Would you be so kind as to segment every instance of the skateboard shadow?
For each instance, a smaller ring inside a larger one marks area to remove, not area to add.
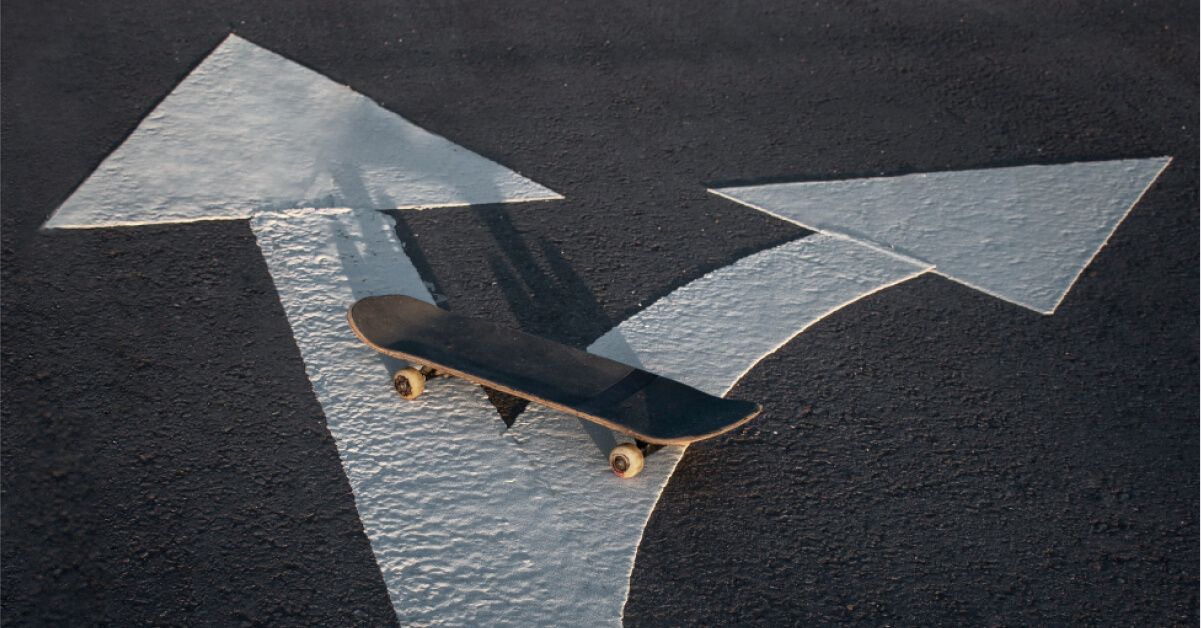
[[[486,268],[521,330],[582,349],[612,328],[615,322],[607,315],[591,289],[556,245],[544,236],[530,237],[516,226],[510,206],[505,204],[478,204],[469,206],[426,210],[469,212],[480,228],[479,233],[466,230],[460,235],[485,249]],[[396,235],[423,284],[438,306],[452,311],[457,310],[452,285],[446,285],[431,254],[427,251],[412,224],[410,211],[399,209],[397,201],[381,191],[372,192],[363,181],[361,154],[358,161],[331,160],[326,166],[348,207],[378,210],[393,219]],[[334,238],[356,300],[373,295],[360,287],[374,283],[354,276],[355,260],[364,254],[343,238]],[[507,429],[513,426],[529,403],[525,400],[483,387]],[[596,446],[605,456],[616,444],[617,440],[611,431],[589,421],[577,419]],[[470,190],[463,190],[463,197],[500,196],[500,187],[475,180]],[[380,355],[381,362],[391,373],[407,365],[400,361]],[[427,169],[421,176],[440,177],[449,186],[456,186],[455,179]],[[554,201],[533,201],[521,204],[535,211]],[[364,228],[368,227],[364,213],[353,212]],[[501,321],[503,316],[489,316],[484,312],[483,317]]]
[[[325,165],[327,172],[338,188],[338,195],[353,211],[363,228],[375,228],[366,223],[365,213],[378,210],[393,219],[395,233],[411,263],[421,279],[423,286],[415,286],[409,295],[422,299],[428,291],[435,304],[449,310],[455,309],[444,288],[439,276],[406,215],[410,212],[399,208],[401,204],[382,191],[369,189],[363,178],[363,168],[371,163],[363,160],[371,156],[357,155],[357,160],[329,159]],[[486,216],[492,212],[505,212],[501,223],[509,228],[494,225],[492,241],[504,251],[506,244],[518,248],[511,256],[514,266],[535,268],[534,257],[513,227],[503,204],[487,204],[457,208],[440,208],[433,211],[473,211],[475,216]],[[362,289],[362,285],[376,285],[370,278],[354,276],[354,269],[358,267],[354,260],[364,254],[343,238],[334,237],[335,242],[355,300],[376,294]],[[510,306],[522,329],[530,330],[529,321],[538,319],[535,301],[518,299],[513,276],[506,274],[495,279],[503,291],[514,304]],[[547,294],[560,282],[551,275],[568,279],[570,269],[560,257],[552,259],[552,272],[521,273],[530,290]],[[483,387],[508,430],[528,404],[526,400]],[[499,186],[482,179],[474,179],[469,189],[461,189],[462,198],[499,198],[502,192]],[[457,187],[458,180],[431,169],[424,169],[419,176],[440,178],[447,187]],[[397,360],[380,355],[381,361],[391,373],[407,365]],[[555,288],[553,299],[560,301],[565,293],[586,294],[578,284],[567,290]],[[545,327],[534,324],[534,332],[545,336]],[[342,147],[334,147],[332,154],[337,155]]]
[[[613,323],[594,296],[592,291],[553,242],[540,235],[530,240],[515,226],[510,207],[504,204],[489,204],[444,210],[470,212],[482,229],[477,233],[464,233],[463,238],[476,238],[479,245],[487,250],[485,256],[488,273],[520,330],[576,347],[581,348],[610,329]],[[452,311],[458,310],[454,297],[447,297],[442,282],[404,210],[386,212],[396,221],[396,233],[415,267],[435,296],[438,305]],[[528,401],[484,387],[507,427],[511,427],[528,405]],[[505,315],[495,312],[467,312],[502,323]],[[542,202],[522,203],[533,211],[540,211]],[[478,241],[481,233],[487,240]]]

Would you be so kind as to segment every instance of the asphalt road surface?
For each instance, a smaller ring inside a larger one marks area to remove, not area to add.
[[[51,3],[11,1],[2,12],[2,535],[4,624],[379,625],[397,622],[338,456],[266,266],[245,221],[49,232],[38,228],[158,102],[231,32],[350,86],[406,118],[562,194],[565,200],[399,214],[399,235],[446,306],[582,347],[655,300],[709,271],[810,232],[708,193],[709,186],[1165,156],[1175,159],[1084,272],[1054,315],[1044,316],[929,273],[864,299],[821,321],[750,371],[732,394],[764,402],[766,413],[746,430],[689,448],[650,519],[637,558],[623,620],[629,625],[975,625],[1072,624],[1192,625],[1198,622],[1198,7],[1189,2],[744,3],[565,2],[518,6],[487,3],[291,2]]]

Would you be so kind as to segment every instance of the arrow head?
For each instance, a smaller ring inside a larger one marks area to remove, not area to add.
[[[256,212],[301,207],[345,207],[357,209],[391,209],[555,199],[563,197],[493,162],[422,129],[345,86],[231,34],[141,122],[137,128],[52,215],[45,228],[74,228],[246,218]]]
[[[934,267],[933,271],[976,289],[1045,314],[1053,313],[1076,279],[1171,158],[1155,158],[928,173],[892,177],[792,183],[713,189],[714,193],[816,231],[844,237]]]

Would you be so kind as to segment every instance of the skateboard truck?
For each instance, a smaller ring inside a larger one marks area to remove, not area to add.
[[[635,444],[646,457],[657,451],[662,449],[663,445],[647,442],[639,439],[635,439]]]

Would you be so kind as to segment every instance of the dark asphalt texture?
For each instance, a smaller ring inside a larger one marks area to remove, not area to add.
[[[0,160],[2,567],[0,618],[5,625],[380,625],[395,620],[336,453],[249,226],[236,222],[44,233],[37,227],[168,92],[230,31],[353,87],[410,120],[563,193],[565,201],[404,213],[398,229],[422,271],[452,308],[583,346],[619,321],[703,273],[807,232],[705,193],[705,184],[842,177],[1163,155],[1177,158],[1049,318],[928,275],[863,300],[827,318],[751,371],[733,394],[765,403],[766,414],[743,431],[690,448],[653,515],[639,552],[625,617],[628,625],[1198,624],[1198,8],[1195,3],[706,3],[564,2],[535,5],[287,2],[47,3],[6,1],[0,13]]]

